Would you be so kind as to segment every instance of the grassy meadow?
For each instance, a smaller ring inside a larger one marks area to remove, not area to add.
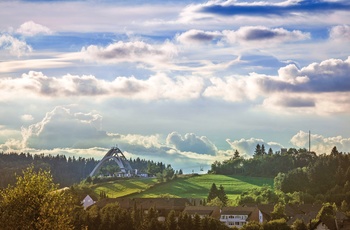
[[[204,174],[206,175],[185,176],[169,182],[157,184],[157,180],[154,178],[142,178],[102,183],[91,187],[95,194],[98,195],[102,190],[110,197],[122,197],[122,196],[147,198],[154,197],[160,197],[165,195],[169,195],[173,197],[192,198],[205,198],[208,196],[209,190],[214,182],[218,188],[222,184],[228,197],[231,200],[235,199],[238,195],[247,190],[265,185],[273,186],[273,178],[268,178],[237,176],[218,175],[210,174]]]
[[[229,199],[235,199],[238,195],[247,190],[253,188],[262,186],[266,184],[272,186],[273,186],[273,179],[267,178],[263,178],[239,176],[231,176],[221,175],[207,174],[205,175],[201,175],[184,178],[179,178],[176,180],[169,182],[170,183],[159,184],[151,188],[140,193],[131,195],[131,197],[158,197],[163,195],[168,194],[175,197],[192,198],[206,198],[213,183],[215,183],[219,189],[219,186],[222,184]]]
[[[156,178],[133,178],[131,179],[114,181],[110,182],[106,182],[93,185],[90,188],[93,192],[96,197],[98,197],[101,191],[105,192],[107,196],[113,198],[126,196],[134,193],[138,193],[149,188],[154,185],[158,183]]]

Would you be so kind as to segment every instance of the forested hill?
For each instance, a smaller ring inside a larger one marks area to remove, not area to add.
[[[16,179],[15,175],[21,175],[23,170],[29,167],[29,165],[33,165],[35,169],[39,169],[39,168],[50,171],[53,177],[54,182],[59,184],[60,187],[72,186],[74,183],[78,183],[89,175],[99,161],[93,158],[71,157],[67,157],[64,155],[56,155],[56,156],[40,154],[41,155],[33,155],[29,153],[0,153],[0,188],[6,188],[9,184],[12,185],[15,183]],[[137,169],[140,173],[144,172],[145,173],[155,174],[165,169],[166,165],[161,162],[155,162],[138,158],[136,159],[130,159],[129,161],[132,168]],[[102,174],[109,175],[119,171],[119,167],[113,161],[113,164],[106,162],[100,171]]]
[[[28,153],[0,153],[0,188],[4,188],[11,184],[15,184],[15,174],[20,175],[24,169],[26,169],[29,165],[33,165],[35,169],[41,168],[46,170],[50,170],[53,176],[54,182],[60,184],[60,187],[70,186],[71,185],[78,182],[82,179],[88,176],[98,162],[92,158],[87,159],[83,158],[67,157],[63,155],[56,155],[56,156],[40,154],[41,155],[32,155]]]
[[[324,154],[318,155],[314,153],[310,153],[304,149],[290,149],[282,153],[269,154],[262,151],[260,146],[257,146],[254,157],[249,159],[244,159],[240,157],[238,152],[228,160],[221,162],[213,162],[210,172],[216,174],[221,174],[232,175],[237,174],[253,176],[274,177],[274,186],[275,190],[285,192],[283,193],[297,195],[301,201],[307,203],[316,201],[325,202],[336,202],[338,205],[345,200],[350,205],[350,154],[339,152],[335,146],[329,155]]]

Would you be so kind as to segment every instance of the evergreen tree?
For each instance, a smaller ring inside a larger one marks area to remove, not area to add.
[[[261,156],[262,154],[261,148],[260,144],[257,144],[255,149],[254,156]]]
[[[262,155],[266,155],[265,147],[264,144],[262,144],[261,149],[261,153]]]
[[[153,207],[149,209],[148,212],[145,217],[141,227],[142,230],[161,230],[163,226],[162,225],[158,220],[158,215],[156,210]]]
[[[209,229],[209,225],[210,217],[206,216],[205,215],[203,219],[202,217],[201,224],[201,226],[203,230],[208,230]]]
[[[273,155],[273,151],[272,148],[269,148],[268,153],[268,155]]]
[[[339,154],[338,150],[337,150],[336,146],[334,146],[331,151],[331,154],[329,155],[334,156],[338,156]]]
[[[201,220],[200,216],[196,213],[193,219],[193,229],[196,230],[200,230],[201,228]]]
[[[112,230],[116,229],[121,230],[132,230],[133,228],[133,222],[130,214],[127,210],[121,209],[117,203],[110,203],[103,207],[100,211],[101,221],[101,225],[98,227],[101,229],[108,230]]]
[[[140,229],[142,224],[142,211],[141,209],[137,209],[136,202],[134,202],[134,204],[131,216],[132,216],[133,223],[134,229]]]
[[[183,230],[181,229],[185,229],[185,218],[186,218],[188,217],[184,217],[188,214],[186,213],[180,213],[180,215],[178,217],[177,221],[178,229]]]
[[[218,198],[220,199],[223,204],[223,206],[227,206],[228,200],[228,198],[224,190],[224,187],[221,185],[220,185],[218,193]]]
[[[239,158],[240,156],[240,154],[236,148],[234,155],[234,158]]]
[[[108,198],[108,197],[105,191],[100,191],[99,198],[102,199]]]
[[[183,216],[183,226],[179,225],[179,227],[183,227],[179,229],[184,230],[193,230],[193,221],[191,216],[186,213]]]
[[[207,200],[209,202],[214,199],[214,198],[218,196],[218,190],[215,183],[213,183],[211,187],[208,195]]]
[[[176,230],[177,228],[177,224],[176,219],[175,212],[173,209],[168,215],[166,219],[166,229],[169,230]]]

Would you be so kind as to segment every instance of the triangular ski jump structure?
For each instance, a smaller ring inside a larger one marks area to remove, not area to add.
[[[124,155],[121,150],[117,147],[112,147],[106,154],[102,159],[95,167],[90,174],[90,177],[92,177],[96,175],[104,163],[109,160],[112,159],[116,162],[121,170],[122,173],[132,173],[133,170],[129,162]]]

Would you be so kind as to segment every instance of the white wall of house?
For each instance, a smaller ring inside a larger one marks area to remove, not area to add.
[[[228,226],[231,227],[235,227],[240,228],[247,223],[247,220],[248,216],[246,215],[221,215],[220,217],[220,221],[224,223]]]
[[[82,202],[84,209],[85,209],[90,206],[94,204],[96,202],[88,195],[87,195]]]

